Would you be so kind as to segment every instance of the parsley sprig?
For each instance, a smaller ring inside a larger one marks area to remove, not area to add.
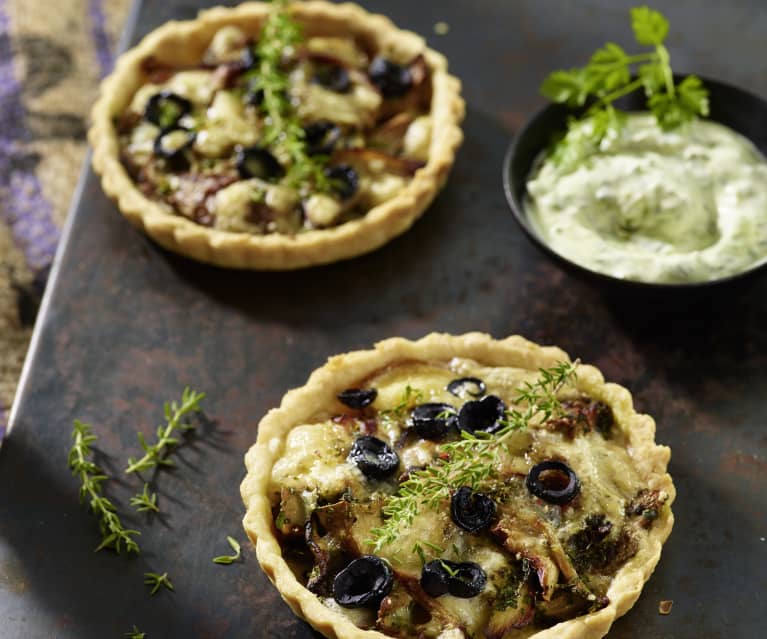
[[[145,452],[144,456],[139,459],[129,458],[125,473],[141,472],[159,466],[173,466],[173,461],[167,458],[167,451],[180,442],[174,435],[175,431],[187,432],[195,427],[182,421],[188,414],[201,411],[200,404],[205,395],[186,387],[183,392],[180,404],[175,401],[165,403],[164,412],[166,423],[157,427],[157,442],[149,445],[141,431],[137,434],[140,444]],[[141,499],[141,495],[137,495],[134,499]]]
[[[98,439],[92,432],[91,426],[75,419],[72,437],[73,444],[69,452],[68,461],[73,474],[78,477],[81,483],[80,492],[81,501],[89,501],[91,511],[98,517],[102,540],[95,550],[110,549],[120,553],[123,548],[128,552],[139,553],[140,549],[133,537],[140,534],[139,530],[125,529],[117,513],[114,504],[102,494],[102,482],[109,478],[91,459],[92,453],[91,445]]]
[[[376,553],[399,537],[403,529],[411,525],[422,507],[438,510],[444,501],[449,498],[453,489],[466,485],[477,491],[484,484],[495,477],[500,455],[512,434],[534,423],[542,423],[563,411],[557,395],[560,390],[575,379],[578,362],[563,362],[552,368],[540,370],[538,379],[534,382],[527,382],[518,389],[514,402],[515,407],[507,410],[502,427],[492,435],[479,431],[474,434],[462,431],[460,439],[440,446],[434,463],[426,469],[412,473],[408,479],[400,485],[397,493],[388,499],[383,508],[385,520],[382,526],[372,529],[369,543]]]
[[[300,26],[292,19],[287,8],[289,0],[274,0],[273,7],[262,29],[256,50],[259,60],[256,75],[253,79],[255,89],[263,91],[262,110],[265,117],[264,136],[265,145],[278,147],[289,158],[288,182],[295,188],[312,184],[316,190],[325,192],[329,189],[329,178],[325,175],[323,158],[308,155],[304,129],[289,98],[289,79],[283,68],[283,57],[294,49],[303,38]]]
[[[670,54],[664,43],[669,30],[669,21],[658,11],[643,6],[631,9],[631,24],[637,44],[652,47],[651,51],[629,55],[618,43],[610,42],[595,52],[585,67],[553,71],[542,83],[541,92],[552,101],[574,107],[583,107],[590,103],[582,119],[570,121],[568,133],[559,144],[555,155],[566,156],[567,146],[582,148],[585,142],[595,146],[608,134],[620,130],[625,115],[612,105],[616,100],[643,87],[647,100],[647,107],[653,113],[662,129],[669,130],[709,113],[708,93],[698,76],[689,75],[675,84],[670,61]]]

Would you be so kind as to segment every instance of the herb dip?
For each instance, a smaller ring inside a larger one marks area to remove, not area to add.
[[[527,185],[526,211],[537,232],[554,251],[586,268],[623,279],[659,283],[701,282],[731,276],[767,259],[767,161],[746,138],[723,125],[698,119],[671,131],[663,131],[651,114],[630,113],[618,133],[605,137],[596,148],[585,146],[562,161],[542,156],[534,167]]]

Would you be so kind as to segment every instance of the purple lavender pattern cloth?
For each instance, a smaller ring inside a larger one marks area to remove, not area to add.
[[[88,110],[95,99],[99,79],[109,72],[113,63],[115,45],[131,0],[63,0],[53,3],[42,0],[0,0],[0,441],[5,433],[8,414],[38,307],[60,236],[60,231],[85,155]]]

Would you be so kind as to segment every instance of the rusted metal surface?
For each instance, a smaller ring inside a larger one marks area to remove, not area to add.
[[[674,305],[667,299],[613,297],[563,271],[529,244],[509,214],[501,187],[500,166],[510,135],[542,101],[535,89],[548,69],[577,64],[606,39],[629,40],[626,1],[451,0],[439,3],[376,0],[362,3],[427,36],[431,44],[445,52],[464,83],[468,106],[466,139],[450,182],[427,214],[406,234],[373,254],[343,263],[295,273],[234,273],[207,267],[165,253],[127,225],[90,174],[84,183],[12,419],[13,427],[0,456],[0,637],[30,639],[120,637],[135,624],[150,638],[312,637],[309,627],[295,618],[261,572],[248,546],[243,564],[215,566],[211,557],[228,552],[225,535],[243,538],[238,488],[244,472],[241,456],[254,440],[258,419],[331,354],[363,347],[391,335],[418,337],[430,331],[487,331],[499,337],[517,332],[542,343],[552,343],[601,368],[607,378],[631,388],[638,409],[656,416],[659,441],[673,447],[672,471],[677,485],[676,526],[658,567],[634,609],[614,625],[612,639],[686,639],[764,636],[763,593],[767,591],[767,475],[767,277],[742,288]],[[206,392],[207,423],[178,451],[178,467],[156,477],[163,515],[155,519],[126,515],[126,522],[141,528],[142,555],[131,557],[92,552],[98,541],[96,523],[77,502],[77,484],[65,465],[73,418],[93,422],[104,467],[116,477],[104,487],[123,508],[141,485],[121,472],[127,457],[138,452],[135,430],[151,431],[161,418],[161,401],[178,396],[186,383]],[[680,70],[694,69],[767,96],[767,60],[759,55],[767,29],[767,15],[757,2],[680,2],[670,5],[672,55]],[[193,15],[196,2],[147,2],[140,15],[138,34],[171,17]],[[168,572],[177,590],[150,598],[142,577],[145,571]],[[432,25],[440,19],[451,25],[448,35],[435,36]],[[658,614],[661,599],[675,602],[669,616]]]

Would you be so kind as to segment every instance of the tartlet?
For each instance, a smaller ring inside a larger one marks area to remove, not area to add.
[[[247,475],[240,488],[247,511],[243,524],[255,546],[260,565],[293,611],[326,636],[341,639],[386,637],[592,639],[606,635],[613,621],[633,606],[657,562],[673,524],[674,486],[667,471],[670,449],[654,444],[655,424],[650,416],[635,413],[628,390],[605,381],[597,368],[572,363],[559,348],[542,347],[517,336],[497,341],[483,333],[459,335],[432,334],[415,342],[396,337],[379,343],[374,349],[335,356],[311,375],[306,385],[286,393],[279,408],[271,410],[260,422],[257,442],[246,455]],[[483,441],[504,438],[494,457],[486,458],[492,470],[468,487],[466,478],[451,485],[431,505],[420,503],[413,518],[384,533],[395,508],[390,506],[415,478],[423,490],[424,478],[457,460],[454,444],[466,438],[466,432]],[[557,408],[549,415],[535,411],[526,428],[508,428],[531,404],[520,400],[519,388],[532,392],[563,367],[569,371],[566,384],[556,384]]]
[[[167,23],[145,37],[141,43],[121,56],[112,75],[105,79],[93,111],[89,139],[94,149],[93,166],[101,176],[103,188],[127,218],[165,248],[198,260],[226,267],[272,270],[293,269],[349,258],[375,249],[411,227],[444,185],[462,139],[460,124],[465,111],[458,80],[449,74],[445,57],[427,47],[419,35],[399,29],[385,16],[371,14],[356,5],[312,0],[288,5],[287,12],[303,31],[303,41],[285,53],[284,70],[289,79],[287,95],[305,131],[307,148],[314,155],[326,155],[331,187],[318,192],[308,183],[287,182],[291,153],[262,139],[264,120],[257,87],[259,34],[272,9],[268,3],[252,2],[233,8],[215,8],[201,12],[194,21]]]

